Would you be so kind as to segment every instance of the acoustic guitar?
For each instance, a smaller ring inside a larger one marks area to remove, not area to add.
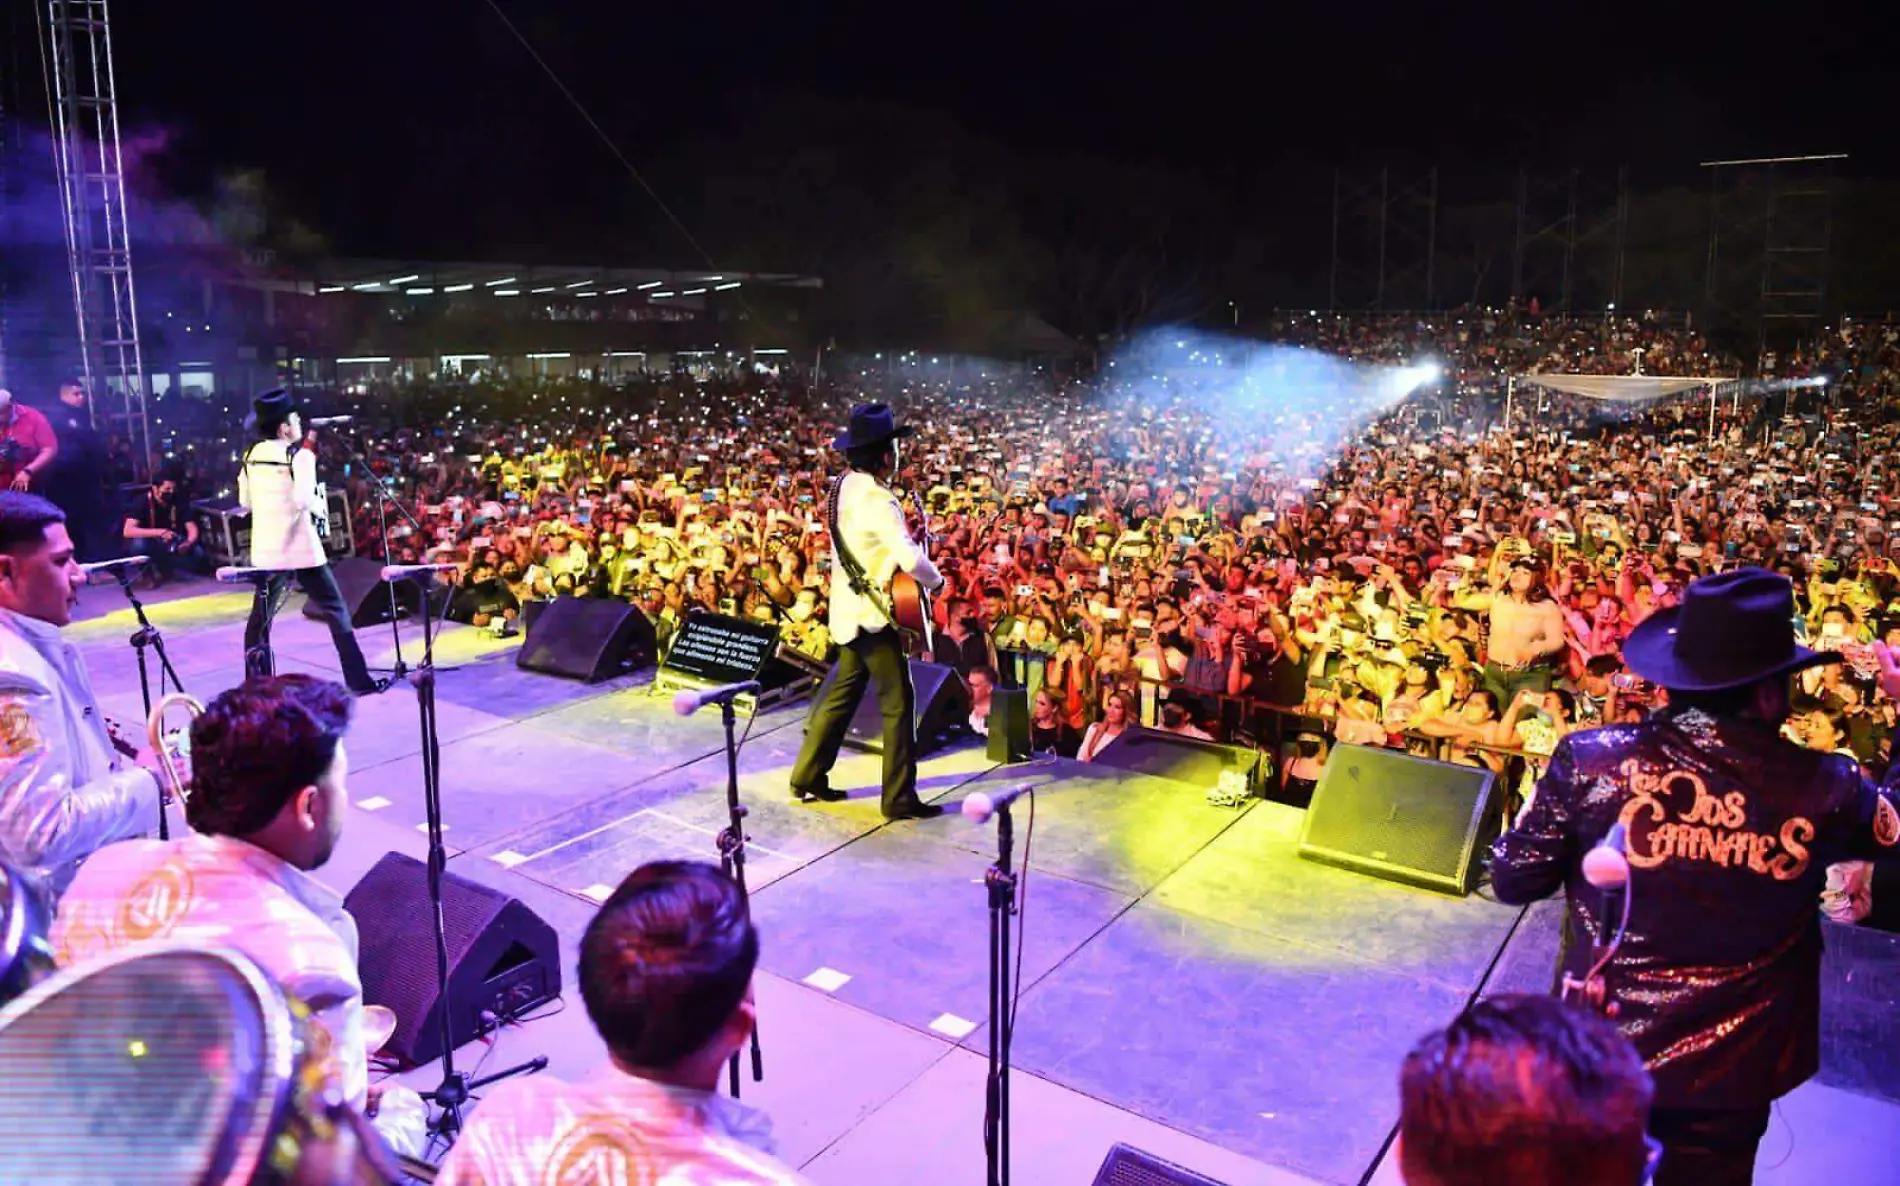
[[[930,660],[934,653],[934,631],[932,622],[930,594],[915,577],[900,568],[894,572],[890,586],[891,617],[904,642],[907,656]],[[909,493],[918,514],[918,543],[925,556],[929,556],[930,542],[927,512],[913,487]]]

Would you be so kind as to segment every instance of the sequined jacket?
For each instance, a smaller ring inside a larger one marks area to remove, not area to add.
[[[111,744],[82,659],[54,625],[0,609],[0,857],[19,870],[49,905],[57,900],[85,857],[108,843],[156,832],[159,820],[159,788],[152,773],[122,758]]]
[[[1760,723],[1674,708],[1638,723],[1574,733],[1561,740],[1526,812],[1494,848],[1492,874],[1499,899],[1521,904],[1565,889],[1568,907],[1565,971],[1580,977],[1590,968],[1592,938],[1603,934],[1605,903],[1582,876],[1581,859],[1619,820],[1627,826],[1632,896],[1629,933],[1605,976],[1619,1025],[1641,1051],[1656,1081],[1658,1106],[1746,1107],[1779,1098],[1818,1069],[1820,928],[1818,901],[1829,865],[1843,859],[1884,857],[1900,851],[1900,814],[1892,787],[1868,783],[1853,760],[1796,746]]]

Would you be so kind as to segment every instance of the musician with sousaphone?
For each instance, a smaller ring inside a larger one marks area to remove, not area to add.
[[[853,408],[847,430],[832,443],[845,457],[850,469],[830,486],[824,522],[832,541],[829,629],[839,646],[835,675],[812,711],[804,743],[791,777],[792,795],[802,802],[842,800],[846,794],[830,787],[828,777],[867,682],[875,683],[883,722],[883,815],[890,820],[933,818],[943,809],[920,801],[916,791],[915,696],[908,665],[909,654],[929,652],[928,593],[940,588],[944,580],[918,541],[912,538],[897,498],[885,484],[897,470],[897,441],[911,434],[911,426],[897,424],[892,409],[881,403]]]

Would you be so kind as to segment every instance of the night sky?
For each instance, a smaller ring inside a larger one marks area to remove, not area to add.
[[[1280,179],[1329,177],[1332,165],[1569,166],[1677,175],[1703,157],[1849,151],[1856,175],[1891,174],[1891,19],[1801,5],[1799,22],[1769,20],[1747,5],[1514,5],[966,4],[930,7],[831,3],[626,4],[501,0],[502,5],[690,228],[699,225],[715,161],[745,154],[748,137],[833,139],[831,129],[787,130],[786,111],[813,100],[935,114],[1025,160],[1079,153],[1163,164],[1216,186],[1269,192]],[[284,205],[329,237],[336,251],[466,259],[582,250],[592,241],[617,263],[642,250],[674,251],[678,237],[483,0],[326,0],[322,4],[177,6],[123,3],[113,6],[122,112],[128,126],[165,130],[164,178],[184,195],[204,192],[220,169],[261,167]],[[43,110],[25,0],[14,0],[10,97],[32,114]]]

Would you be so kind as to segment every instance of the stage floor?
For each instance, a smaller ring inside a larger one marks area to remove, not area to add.
[[[997,769],[970,746],[930,755],[920,769],[920,794],[953,804],[972,790],[1035,782],[1034,813],[1017,810],[1019,853],[1028,870],[1013,1092],[1014,1173],[1024,1183],[1088,1183],[1113,1143],[1126,1142],[1225,1183],[1397,1182],[1386,1148],[1396,1116],[1396,1072],[1404,1051],[1480,992],[1547,990],[1555,948],[1555,903],[1520,912],[1476,897],[1460,901],[1297,860],[1298,811],[1262,802],[1239,811],[1208,806],[1198,791],[1159,779],[1060,761]],[[878,815],[878,757],[847,750],[832,783],[852,796],[841,804],[795,805],[785,792],[804,714],[802,703],[753,720],[740,758],[741,794],[750,810],[749,876],[764,947],[757,993],[766,1077],[743,1095],[773,1114],[781,1155],[824,1186],[981,1182],[987,917],[983,875],[994,854],[994,833],[956,817],[886,825]],[[636,676],[592,686],[516,670],[513,641],[450,625],[437,647],[442,771],[452,871],[520,897],[560,932],[567,1007],[457,1055],[501,1067],[544,1052],[561,1078],[584,1076],[605,1060],[572,985],[577,941],[595,904],[635,865],[655,857],[717,859],[715,836],[725,822],[723,750],[716,712],[681,719]],[[350,740],[352,810],[337,857],[319,875],[344,892],[386,851],[424,852],[419,731],[413,692],[404,686],[365,702]],[[1877,1165],[1900,1155],[1900,1107],[1813,1084],[1788,1099],[1764,1149],[1759,1182],[1817,1182],[1835,1165]],[[241,633],[250,593],[200,583],[147,599],[188,690],[207,698],[241,679]],[[69,638],[83,650],[105,711],[129,721],[141,717],[131,618],[116,587],[89,588]],[[292,602],[276,626],[279,668],[337,676],[331,642]],[[388,625],[358,632],[372,665],[389,663],[395,646]],[[426,1091],[439,1077],[432,1066],[401,1077]],[[416,631],[404,627],[404,655],[416,658]]]

